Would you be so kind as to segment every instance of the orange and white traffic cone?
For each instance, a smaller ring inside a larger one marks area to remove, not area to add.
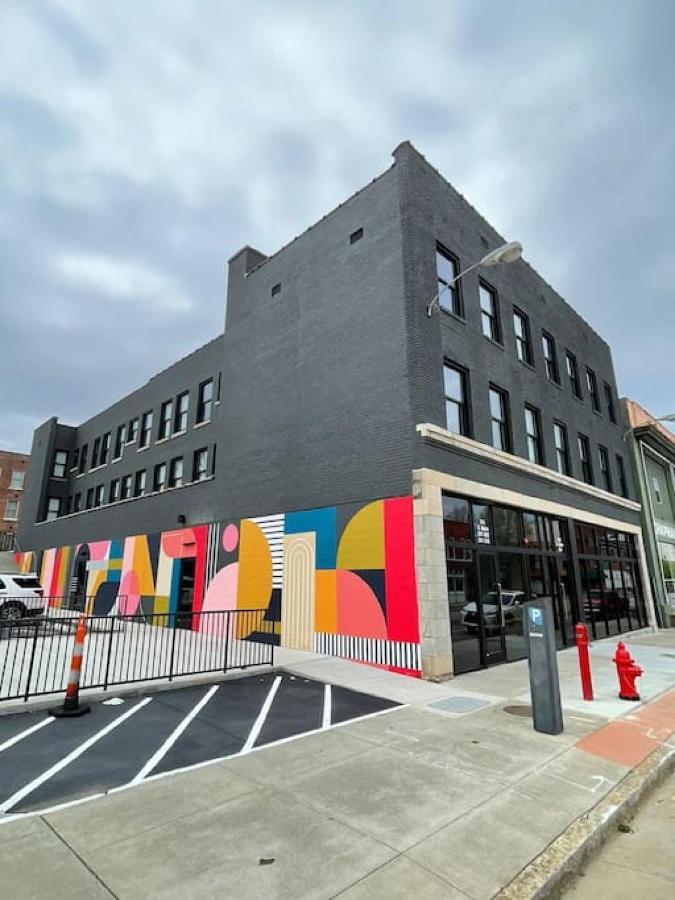
[[[50,710],[50,714],[55,717],[76,717],[90,712],[90,707],[85,704],[79,705],[79,687],[86,632],[85,617],[81,615],[78,622],[72,656],[71,665],[64,703],[62,707],[58,707]]]

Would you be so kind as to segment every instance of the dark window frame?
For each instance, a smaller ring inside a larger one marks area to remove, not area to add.
[[[187,430],[188,422],[190,393],[187,389],[176,396],[173,430],[174,435],[183,433]],[[184,411],[181,408],[184,399],[186,402]]]
[[[158,440],[168,439],[171,435],[174,418],[174,400],[171,398],[162,402],[160,406],[160,412],[158,426]]]
[[[439,306],[442,310],[460,318],[465,319],[464,302],[461,279],[452,283],[441,276],[439,272],[438,257],[442,257],[450,265],[453,275],[454,280],[461,273],[459,258],[437,240],[435,257],[436,265],[437,291]],[[450,302],[446,303],[449,296]]]
[[[133,498],[139,498],[145,495],[147,488],[147,474],[145,469],[135,471],[133,482]]]
[[[565,361],[568,378],[573,395],[577,400],[582,400],[582,392],[577,359],[575,354],[566,348],[565,353]]]
[[[468,437],[472,436],[471,408],[470,399],[470,381],[468,369],[451,360],[445,359],[443,365],[443,385],[445,420],[445,426],[447,430]],[[456,398],[447,394],[445,386],[445,368],[452,370],[459,375],[461,398]],[[459,432],[453,431],[448,427],[447,406],[449,402],[453,403],[458,409],[457,417],[460,428]]]
[[[581,470],[582,479],[586,484],[594,485],[594,475],[591,454],[590,440],[588,436],[578,431],[578,446]]]
[[[68,450],[55,450],[52,468],[52,477],[58,478],[62,478],[66,477],[68,457]],[[63,462],[58,461],[59,456],[63,456]]]
[[[501,324],[499,296],[497,290],[491,285],[483,279],[479,279],[479,302],[481,318],[481,328],[484,337],[498,345],[503,346],[503,341]],[[492,311],[486,311],[483,305],[483,293],[486,293],[491,299]],[[486,333],[486,321],[489,323],[488,328],[490,334]]]
[[[602,384],[604,384],[605,399],[609,418],[612,424],[617,424],[616,410],[615,408],[613,387],[606,381]]]
[[[140,425],[140,418],[137,416],[129,420],[127,431],[126,442],[127,444],[131,444],[137,442]]]
[[[88,447],[88,443],[84,443],[81,448],[79,462],[78,474],[84,474],[87,466]]]
[[[112,479],[109,486],[109,497],[108,502],[111,503],[117,502],[120,498],[121,494],[121,479],[117,477]]]
[[[558,420],[554,420],[553,425],[556,471],[560,474],[571,476],[571,469],[568,430],[566,424]],[[559,446],[557,439],[559,433],[562,438],[562,446]]]
[[[168,481],[167,483],[169,488],[174,488],[183,486],[184,482],[184,460],[182,455],[174,457],[170,461],[168,471]],[[179,462],[180,464],[180,475],[175,474]]]
[[[598,445],[598,453],[600,474],[604,489],[609,492],[613,492],[613,482],[611,473],[609,451],[604,445]]]
[[[99,457],[101,445],[101,437],[96,437],[93,444],[92,454],[90,466],[90,470],[97,468],[99,464]]]
[[[123,453],[123,449],[126,439],[126,423],[117,426],[115,440],[113,461],[121,458]]]
[[[513,306],[513,320],[517,357],[519,361],[529,366],[534,367],[534,361],[529,317],[519,307]],[[522,326],[523,333],[521,336],[518,331],[517,322]]]
[[[600,413],[601,411],[600,400],[596,372],[586,365],[586,380],[588,392],[591,400],[591,404],[594,411]]]
[[[163,461],[156,464],[153,471],[153,492],[160,492],[166,489],[167,485],[167,477],[168,471],[166,462]],[[163,472],[163,477],[160,479],[159,475]]]
[[[154,422],[153,410],[152,409],[142,413],[138,436],[138,449],[143,449],[150,446],[152,439],[152,433]]]
[[[549,381],[560,386],[560,375],[558,363],[556,343],[555,338],[547,330],[542,330],[542,346],[545,363],[546,374]]]
[[[541,465],[545,465],[545,458],[541,417],[541,413],[539,409],[531,404],[524,403],[526,443],[529,461]],[[528,430],[528,412],[532,415],[535,431],[532,435]],[[534,454],[536,458],[532,460],[531,447],[534,447]]]
[[[628,486],[626,470],[623,457],[617,453],[616,458],[617,469],[619,476],[619,488],[621,496],[628,499],[630,496]]]
[[[199,384],[197,406],[196,425],[200,425],[212,421],[212,413],[214,398],[213,390],[214,386],[214,381],[212,377],[203,381]],[[207,399],[205,395],[206,390],[210,385],[210,395]]]
[[[195,482],[206,480],[209,476],[208,459],[208,448],[206,447],[195,449],[193,454],[192,481]],[[203,455],[204,461],[203,468],[198,464]]]
[[[489,383],[488,390],[488,407],[490,415],[491,427],[491,445],[496,449],[509,453],[513,453],[513,446],[509,396],[508,392],[494,383]],[[491,400],[493,394],[497,396],[499,401],[501,414],[502,418],[497,418],[493,413]],[[497,446],[494,442],[494,428],[496,424],[500,437],[500,442],[503,446]]]

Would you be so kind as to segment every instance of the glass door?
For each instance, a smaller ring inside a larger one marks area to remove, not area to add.
[[[496,554],[478,553],[478,581],[477,602],[482,654],[485,666],[506,661],[506,646],[504,612],[502,596],[502,587],[497,580],[497,561]]]

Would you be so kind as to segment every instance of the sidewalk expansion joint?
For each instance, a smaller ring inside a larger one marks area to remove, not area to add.
[[[114,900],[120,900],[120,899],[82,857],[65,839],[44,816],[40,816],[41,821],[45,824],[54,835],[81,864]]]

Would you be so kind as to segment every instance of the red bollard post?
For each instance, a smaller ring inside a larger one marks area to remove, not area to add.
[[[590,663],[588,630],[586,625],[582,623],[577,623],[575,627],[575,635],[579,658],[579,662],[583,697],[584,700],[590,701],[594,700]]]

